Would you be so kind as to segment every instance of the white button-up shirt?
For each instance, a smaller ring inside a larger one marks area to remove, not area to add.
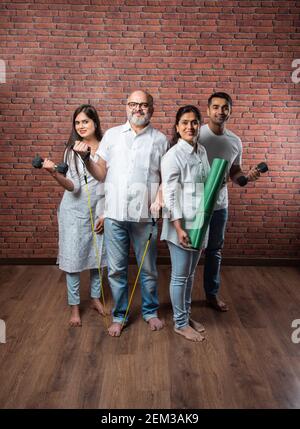
[[[96,154],[106,161],[107,171],[105,182],[105,205],[104,216],[110,218],[120,221],[151,221],[151,215],[148,208],[155,199],[161,179],[160,174],[161,157],[166,153],[168,146],[168,142],[166,136],[159,131],[153,128],[150,124],[137,134],[131,127],[127,120],[126,124],[109,129],[104,135]]]
[[[182,228],[187,230],[192,228],[193,221],[199,208],[204,202],[204,183],[208,175],[210,168],[205,148],[198,143],[197,152],[189,143],[180,138],[177,143],[169,150],[162,160],[161,170],[162,174],[163,196],[165,207],[163,214],[163,224],[161,240],[167,240],[179,246],[177,234],[172,221],[182,218]]]

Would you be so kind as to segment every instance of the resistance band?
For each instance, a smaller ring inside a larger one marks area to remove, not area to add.
[[[151,229],[143,254],[140,265],[138,271],[130,297],[126,311],[121,325],[121,329],[123,329],[129,310],[133,297],[136,287],[140,274],[144,261],[146,255],[148,250],[153,233],[153,230],[156,224],[156,222],[154,218],[152,218],[152,225]]]
[[[106,307],[104,292],[103,283],[103,277],[101,271],[101,269],[102,245],[101,248],[101,257],[99,256],[99,252],[97,244],[97,235],[94,229],[94,225],[90,194],[88,186],[87,177],[86,167],[80,156],[74,151],[74,152],[78,157],[82,163],[83,167],[85,184],[86,194],[87,192],[88,205],[90,216],[91,230],[92,228],[93,244],[95,253],[98,266],[98,272],[100,283],[100,287],[103,305],[104,314],[104,318],[106,327],[107,330],[108,328],[108,324],[107,320]]]

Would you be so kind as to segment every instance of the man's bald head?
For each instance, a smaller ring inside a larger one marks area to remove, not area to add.
[[[136,90],[129,94],[127,101],[128,102],[136,98],[141,99],[139,98],[143,98],[143,100],[146,96],[146,101],[149,105],[149,106],[153,107],[153,99],[152,95],[148,92],[144,90]]]

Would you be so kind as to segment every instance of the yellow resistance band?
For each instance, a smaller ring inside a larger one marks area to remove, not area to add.
[[[126,310],[125,315],[122,322],[121,328],[122,330],[126,321],[126,318],[128,314],[131,303],[136,287],[140,274],[144,261],[146,255],[149,247],[153,231],[153,227],[155,226],[155,221],[152,217],[152,229],[149,235],[142,258],[134,284],[130,297],[128,305]]]
[[[85,165],[83,163],[84,172],[84,176],[88,201],[88,205],[90,214],[90,220],[92,231],[94,248],[98,265],[98,271],[100,283],[100,287],[102,299],[103,303],[104,317],[106,328],[107,330],[108,328],[108,324],[107,320],[106,307],[104,293],[101,269],[100,264],[101,266],[101,259],[99,258],[99,254],[96,237],[97,239],[97,236],[94,227],[93,215],[92,211],[90,193],[88,187]]]

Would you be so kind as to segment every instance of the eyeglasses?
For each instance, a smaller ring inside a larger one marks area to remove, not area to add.
[[[127,105],[132,111],[132,109],[143,108],[141,109],[145,110],[149,108],[149,103],[144,102],[140,103],[136,102],[128,102]]]

